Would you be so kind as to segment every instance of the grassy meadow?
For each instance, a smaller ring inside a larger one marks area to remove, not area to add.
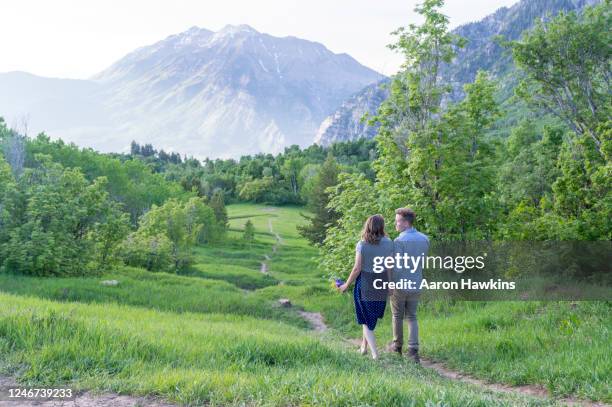
[[[302,220],[302,208],[239,204],[229,206],[230,228],[226,241],[193,249],[197,261],[185,275],[154,273],[135,268],[123,267],[96,278],[36,278],[0,274],[0,374],[15,375],[21,383],[50,385],[70,384],[77,388],[140,395],[153,395],[181,405],[333,405],[445,406],[554,405],[555,401],[498,393],[442,378],[434,372],[387,353],[377,363],[358,355],[345,339],[360,337],[360,327],[355,324],[351,295],[338,295],[316,265],[317,251],[298,235],[295,228]],[[480,378],[507,384],[539,384],[555,394],[611,403],[610,379],[612,375],[610,303],[451,303],[424,303],[420,310],[422,355]],[[315,334],[297,311],[321,312],[330,331]],[[383,345],[391,339],[390,308],[376,332],[379,343]],[[257,229],[254,243],[244,242],[241,229],[249,218]],[[289,298],[294,306],[288,309],[277,306],[278,298]],[[102,280],[119,280],[118,286],[103,286]],[[263,261],[268,263],[268,274],[259,271]]]

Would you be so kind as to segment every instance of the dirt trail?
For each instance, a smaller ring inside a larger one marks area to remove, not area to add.
[[[572,397],[560,398],[554,398],[544,387],[536,385],[529,385],[513,386],[497,383],[491,383],[481,379],[476,378],[467,374],[447,368],[441,363],[435,362],[421,356],[421,366],[425,368],[433,370],[440,376],[450,380],[457,381],[486,389],[490,391],[528,396],[542,399],[553,400],[563,405],[570,406],[601,407],[611,407],[608,404],[578,399]],[[361,346],[361,339],[349,339],[345,341],[357,347]],[[387,352],[384,346],[379,346],[379,351],[383,352]]]
[[[277,251],[279,246],[282,245],[282,239],[280,235],[273,230],[272,220],[270,217],[268,220],[268,226],[270,233],[274,234],[276,241],[272,248],[272,254],[275,254]],[[268,262],[271,260],[271,256],[267,254],[263,256],[265,260],[261,263],[260,268],[260,272],[264,274],[268,274],[269,272]]]
[[[314,331],[319,332],[324,332],[328,330],[328,327],[325,323],[322,314],[316,312],[298,311],[299,315],[307,321],[311,326]]]
[[[101,394],[94,394],[90,392],[86,392],[78,395],[74,400],[54,401],[4,401],[0,400],[0,407],[72,407],[131,407],[136,406],[159,407],[174,407],[175,405],[162,402],[160,400],[148,397],[134,397],[109,393]],[[5,388],[9,386],[19,387],[14,379],[0,375],[0,388]]]
[[[508,393],[517,393],[534,397],[549,399],[553,398],[548,391],[544,387],[536,385],[528,385],[512,386],[496,383],[490,383],[463,373],[448,369],[441,364],[430,360],[421,358],[421,366],[435,370],[441,376],[453,380],[460,381],[489,389],[494,391]],[[558,402],[568,406],[608,407],[608,404],[582,400],[570,397],[554,399]]]
[[[433,370],[439,375],[449,380],[458,381],[493,391],[498,392],[528,396],[544,399],[551,399],[566,406],[606,407],[611,407],[608,404],[577,399],[572,397],[560,398],[554,398],[543,386],[531,385],[513,386],[496,383],[490,383],[461,372],[449,369],[440,363],[421,357],[421,366],[425,368]],[[329,329],[320,313],[301,311],[297,311],[301,316],[310,323],[313,330],[317,332],[324,332]],[[361,347],[361,339],[347,339],[346,342],[357,347]],[[379,346],[381,351],[386,352],[383,346]]]

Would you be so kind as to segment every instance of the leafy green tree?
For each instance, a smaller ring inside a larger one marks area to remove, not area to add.
[[[11,197],[15,192],[15,182],[9,165],[4,159],[3,155],[0,153],[0,255],[2,255],[0,258],[4,258],[2,251],[3,246],[6,242],[9,236],[9,226],[11,223],[12,213],[10,205]],[[0,261],[0,268],[2,265]]]
[[[79,168],[90,183],[95,179],[102,176],[107,178],[106,188],[111,198],[119,203],[123,211],[129,213],[131,222],[135,226],[139,218],[154,205],[160,205],[172,196],[176,198],[188,195],[178,183],[167,181],[163,175],[153,173],[150,166],[141,160],[128,158],[120,159],[111,155],[98,153],[90,149],[81,149],[73,144],[66,144],[61,140],[51,141],[49,137],[42,133],[34,139],[28,139],[25,146],[26,150],[25,167],[34,168],[37,164],[35,158],[36,154],[44,154],[50,156],[52,160],[67,168]]]
[[[580,16],[575,13],[561,13],[549,22],[539,22],[534,29],[524,34],[521,40],[509,43],[516,63],[522,71],[525,77],[516,91],[521,98],[537,108],[545,110],[563,120],[571,131],[566,133],[556,164],[560,173],[552,185],[552,197],[539,204],[541,219],[534,217],[532,225],[544,221],[549,225],[560,225],[550,228],[550,235],[542,238],[607,239],[612,238],[612,123],[610,119],[612,111],[612,94],[610,90],[611,64],[611,50],[609,45],[612,39],[609,28],[612,18],[610,1],[605,1],[594,7],[587,7]]]
[[[308,220],[308,224],[298,227],[299,233],[313,244],[318,245],[322,244],[325,238],[327,229],[335,224],[339,218],[339,214],[331,208],[328,208],[330,198],[328,188],[336,186],[338,182],[339,167],[333,156],[329,154],[326,160],[321,166],[315,178],[312,189],[309,194],[307,207],[313,214],[313,216],[306,216]]]
[[[300,186],[298,182],[300,172],[303,167],[303,160],[300,158],[295,158],[291,157],[286,160],[283,165],[281,170],[284,177],[288,180],[290,187],[291,192],[296,196],[298,196]]]
[[[498,208],[494,193],[495,183],[494,151],[485,134],[497,117],[499,110],[494,98],[495,87],[484,72],[479,72],[474,83],[465,86],[466,98],[456,105],[450,105],[444,113],[423,132],[412,132],[406,143],[410,153],[406,158],[406,178],[398,181],[407,182],[405,200],[418,214],[428,233],[437,239],[451,240],[480,239],[489,238],[494,228],[494,215]]]
[[[557,126],[545,126],[541,135],[537,132],[533,120],[525,120],[512,130],[510,135],[506,141],[502,153],[505,159],[498,173],[498,182],[501,204],[507,211],[515,207],[521,202],[537,207],[545,196],[550,202],[552,191],[552,185],[560,174],[557,164],[565,129]]]
[[[106,224],[114,224],[122,222],[125,218],[115,218],[117,212],[107,209],[112,206],[106,191],[106,179],[100,177],[89,184],[79,169],[67,169],[52,161],[50,156],[36,155],[37,168],[27,168],[16,184],[17,191],[5,201],[11,216],[8,232],[8,237],[2,245],[2,267],[8,271],[41,276],[68,275],[81,275],[99,272],[105,266],[100,262],[112,256],[117,243],[121,238],[121,232],[103,233]],[[125,226],[118,229],[125,230]]]
[[[443,2],[439,0],[426,0],[414,10],[425,19],[421,25],[411,25],[406,29],[397,30],[398,41],[392,48],[403,53],[405,60],[402,71],[393,78],[389,97],[383,104],[374,120],[380,124],[378,136],[379,157],[374,164],[376,179],[373,196],[365,196],[361,199],[378,201],[375,212],[391,214],[394,208],[408,205],[414,208],[419,215],[421,227],[437,239],[460,239],[489,237],[493,227],[491,223],[492,215],[497,209],[493,193],[495,179],[494,150],[484,135],[498,116],[499,109],[494,99],[495,87],[485,73],[479,73],[474,83],[465,86],[466,98],[460,103],[442,108],[443,97],[451,89],[440,81],[439,74],[442,64],[451,62],[456,48],[463,45],[463,40],[448,32],[448,20],[440,11]],[[349,193],[347,188],[340,193]]]
[[[521,97],[535,106],[559,117],[579,136],[590,138],[597,153],[603,157],[605,146],[610,140],[604,140],[605,133],[598,130],[601,124],[607,122],[612,115],[612,94],[610,90],[612,50],[610,46],[612,42],[612,10],[610,1],[605,0],[595,7],[586,7],[581,15],[572,12],[566,13],[562,12],[549,22],[538,21],[533,29],[524,33],[520,41],[507,43],[512,50],[514,61],[524,74],[525,78],[516,90]]]
[[[338,219],[336,224],[328,228],[321,250],[322,254],[319,263],[321,269],[326,271],[331,276],[338,276],[347,272],[347,261],[354,257],[355,246],[360,238],[359,232],[368,216],[380,212],[380,208],[384,206],[383,202],[384,198],[378,193],[374,184],[362,174],[351,174],[343,173],[339,175],[339,183],[331,190],[329,208],[342,215]],[[393,212],[389,211],[383,214],[386,219],[390,219]]]
[[[14,175],[18,178],[23,171],[25,162],[26,151],[25,147],[26,143],[26,137],[23,136],[12,130],[8,129],[4,120],[1,116],[0,119],[0,151],[4,156],[10,167]]]
[[[224,233],[225,227],[220,224],[215,216],[214,209],[204,203],[203,198],[193,197],[184,204],[185,217],[187,233],[190,237],[188,242],[195,244],[200,244],[200,245],[219,240]]]
[[[263,178],[250,180],[242,184],[240,187],[239,197],[246,201],[252,201],[258,203],[266,201],[266,197],[269,195],[269,191],[273,188],[274,184],[274,179],[271,177],[265,177]]]
[[[255,238],[255,229],[253,224],[251,220],[247,220],[244,227],[244,232],[243,237],[245,241],[249,242],[253,242]]]
[[[450,86],[441,82],[440,73],[443,64],[451,62],[457,48],[463,46],[464,40],[448,31],[448,19],[440,10],[443,4],[443,0],[425,0],[415,8],[415,12],[423,17],[424,21],[421,25],[411,24],[406,28],[400,28],[393,33],[397,36],[397,42],[389,47],[403,55],[405,61],[400,72],[393,77],[390,86],[390,95],[380,108],[377,115],[371,119],[372,123],[380,125],[377,137],[379,156],[373,165],[376,172],[377,186],[385,197],[385,205],[389,207],[405,205],[411,176],[406,158],[412,154],[408,141],[415,142],[424,134],[429,134],[428,138],[433,138],[431,147],[435,149],[439,146],[432,128],[439,115],[443,98],[450,90]],[[436,166],[440,161],[433,161]]]
[[[152,240],[162,242],[164,237],[170,242],[171,248],[171,256],[172,260],[171,271],[177,272],[185,268],[191,263],[190,246],[195,244],[201,225],[194,223],[188,223],[187,215],[182,204],[177,199],[171,199],[161,206],[154,206],[142,218],[139,227],[132,240],[139,243],[143,242],[147,243]]]

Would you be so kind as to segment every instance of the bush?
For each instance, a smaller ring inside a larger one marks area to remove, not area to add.
[[[78,169],[66,169],[59,164],[51,162],[50,156],[36,155],[36,168],[27,168],[18,180],[6,182],[0,191],[0,213],[3,231],[0,237],[0,267],[6,271],[41,276],[76,275],[95,274],[104,269],[115,256],[117,245],[124,237],[127,230],[127,217],[123,216],[114,203],[110,200],[106,191],[107,180],[103,177],[95,179],[91,185]],[[0,177],[8,179],[6,164],[0,163]]]
[[[166,236],[162,234],[153,236],[147,236],[141,233],[136,232],[129,235],[123,245],[123,255],[126,265],[143,267],[150,271],[174,271],[174,267],[172,243]]]
[[[215,217],[213,209],[206,205],[201,198],[194,197],[183,203],[175,199],[171,199],[161,206],[155,206],[141,218],[139,229],[130,235],[123,245],[124,258],[127,264],[134,266],[140,266],[152,271],[166,271],[177,272],[185,269],[192,263],[191,246],[197,244],[203,244],[220,239],[223,234],[224,230]]]

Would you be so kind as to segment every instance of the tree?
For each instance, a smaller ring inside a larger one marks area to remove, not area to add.
[[[255,229],[253,224],[251,220],[249,218],[245,224],[244,228],[244,232],[243,236],[244,240],[250,243],[254,241],[255,237]]]
[[[342,215],[335,224],[328,229],[322,248],[322,255],[319,261],[319,266],[331,276],[337,276],[346,273],[347,267],[347,260],[354,256],[355,246],[359,238],[359,231],[367,217],[380,212],[383,198],[377,193],[374,183],[366,178],[363,174],[351,174],[343,173],[339,175],[339,183],[331,190],[329,208]],[[388,220],[392,212],[382,213]]]
[[[177,199],[171,199],[160,206],[154,206],[142,218],[139,227],[131,240],[141,245],[141,241],[147,243],[152,240],[163,242],[165,237],[170,243],[172,264],[170,271],[178,272],[188,266],[191,262],[190,247],[194,243],[199,231],[195,229],[201,227],[197,224],[188,224],[187,214],[182,205]]]
[[[220,224],[216,218],[213,208],[205,204],[202,198],[197,197],[193,197],[184,204],[187,234],[190,236],[190,242],[200,245],[219,240],[224,232],[226,228]]]
[[[25,160],[25,151],[26,137],[21,135],[15,131],[7,128],[3,118],[0,117],[0,150],[4,155],[5,159],[10,166],[15,177],[19,177],[23,171]]]
[[[282,167],[282,173],[284,177],[288,180],[290,187],[291,192],[296,196],[299,194],[299,187],[298,180],[299,174],[304,164],[300,158],[292,158],[287,159],[284,163]]]
[[[419,26],[412,24],[406,29],[397,29],[398,42],[390,47],[401,52],[405,59],[402,71],[393,77],[390,86],[390,95],[371,120],[380,125],[377,136],[378,157],[373,165],[376,175],[372,182],[362,175],[341,175],[339,184],[333,190],[328,207],[340,214],[337,225],[329,229],[323,245],[323,255],[319,265],[333,274],[344,272],[346,258],[350,258],[358,238],[359,229],[367,217],[376,212],[392,220],[394,208],[410,205],[418,214],[417,226],[437,240],[460,240],[489,238],[492,234],[498,207],[495,194],[495,151],[485,134],[499,115],[499,108],[494,98],[495,86],[483,71],[478,74],[474,83],[465,86],[466,97],[461,103],[442,103],[450,87],[440,82],[440,69],[443,64],[450,63],[457,47],[462,47],[464,40],[448,32],[448,20],[440,11],[443,2],[439,0],[426,0],[414,10],[425,20]]]
[[[130,154],[133,156],[141,155],[141,147],[137,142],[133,140],[131,143]]]
[[[228,217],[227,210],[225,206],[224,195],[224,191],[218,188],[213,194],[210,203],[210,207],[213,209],[216,220],[223,229],[227,228],[228,222]]]
[[[105,266],[102,262],[112,257],[116,244],[123,236],[117,230],[127,230],[127,225],[116,226],[127,220],[112,209],[113,205],[106,191],[106,178],[97,178],[90,185],[79,169],[67,169],[56,163],[52,162],[50,157],[38,154],[36,158],[37,168],[27,168],[16,184],[16,191],[4,199],[4,203],[8,208],[11,216],[7,226],[8,236],[1,244],[0,251],[2,262],[1,266],[8,271],[41,276],[73,275],[96,274]],[[115,225],[116,231],[109,232],[106,225]]]
[[[313,244],[318,245],[322,244],[325,238],[327,229],[335,225],[340,215],[334,210],[328,207],[330,199],[328,188],[336,186],[338,182],[339,167],[336,161],[332,155],[329,153],[327,158],[320,168],[315,178],[313,186],[307,198],[307,206],[314,216],[306,216],[308,223],[302,226],[298,226],[299,233]]]
[[[9,165],[5,160],[1,153],[0,155],[0,255],[2,255],[2,248],[9,236],[9,227],[12,217],[10,203],[12,196],[15,192],[15,182]],[[0,268],[2,265],[0,260]]]
[[[612,115],[612,97],[611,86],[612,72],[610,63],[612,55],[612,34],[609,28],[612,24],[612,17],[610,1],[606,0],[594,7],[586,7],[580,16],[573,12],[566,13],[562,12],[549,22],[538,21],[533,29],[525,33],[521,40],[507,43],[511,48],[514,60],[525,76],[517,92],[521,97],[535,106],[555,115],[564,121],[577,135],[590,138],[597,153],[604,158],[604,148],[612,148],[611,141],[604,138],[606,133],[598,130],[601,124],[607,122]]]
[[[239,197],[244,200],[248,201],[259,202],[266,202],[266,199],[269,195],[274,186],[274,179],[271,177],[263,177],[265,178],[255,179],[251,180],[244,183],[240,186]]]
[[[380,157],[373,164],[377,179],[377,187],[386,198],[384,203],[389,206],[401,206],[406,203],[407,187],[411,184],[410,177],[418,174],[409,174],[407,158],[410,159],[412,146],[407,144],[409,139],[416,140],[423,134],[430,134],[431,148],[438,149],[439,143],[431,129],[434,123],[438,118],[443,98],[450,90],[450,86],[442,83],[440,79],[440,70],[443,64],[450,63],[455,54],[456,49],[463,46],[464,40],[448,31],[448,19],[440,10],[443,4],[443,0],[426,0],[415,8],[415,12],[423,17],[424,21],[421,25],[410,24],[407,28],[400,28],[393,33],[397,36],[397,42],[388,47],[403,54],[405,61],[400,72],[393,77],[390,86],[390,96],[381,106],[376,116],[371,119],[373,125],[380,124],[376,139]],[[439,165],[440,161],[434,161],[434,165]]]
[[[412,133],[405,144],[411,152],[406,158],[406,194],[405,199],[418,214],[429,234],[438,239],[451,240],[470,240],[490,238],[494,228],[494,215],[498,207],[494,194],[495,184],[494,150],[484,135],[498,115],[498,106],[494,99],[495,87],[484,72],[479,72],[474,83],[465,85],[466,98],[461,102],[450,107],[424,131]]]
[[[551,232],[548,238],[566,237],[572,239],[610,239],[612,235],[612,123],[610,119],[612,111],[612,93],[610,85],[612,51],[610,47],[612,36],[609,29],[612,19],[610,4],[607,0],[594,7],[587,7],[580,16],[573,12],[560,14],[549,22],[538,22],[534,29],[524,34],[521,40],[508,43],[512,51],[515,62],[525,76],[516,92],[518,96],[536,108],[545,110],[561,119],[572,130],[566,133],[556,162],[559,173],[552,186],[552,197],[539,205],[541,219],[535,218],[531,224],[545,220],[548,225],[561,225],[550,228]]]

